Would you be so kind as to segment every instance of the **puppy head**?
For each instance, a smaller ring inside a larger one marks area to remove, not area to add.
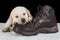
[[[15,23],[21,24],[25,24],[31,21],[33,17],[32,16],[30,13],[30,12],[27,8],[19,6],[17,7],[16,7],[11,11],[11,15],[13,20],[12,19],[13,23],[12,21],[13,25]]]

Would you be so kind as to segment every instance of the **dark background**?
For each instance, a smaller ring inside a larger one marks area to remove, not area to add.
[[[24,6],[32,12],[30,13],[34,16],[37,11],[37,6],[39,5],[43,6],[44,5],[49,5],[53,7],[54,8],[57,21],[58,22],[60,22],[60,17],[59,12],[58,8],[59,10],[59,4],[58,0],[1,0],[0,3],[0,22],[6,22],[9,16],[12,9],[17,6]]]

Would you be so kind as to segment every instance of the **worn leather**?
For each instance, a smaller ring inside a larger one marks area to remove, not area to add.
[[[55,13],[54,9],[50,6],[48,5],[44,5],[46,6],[42,6],[41,9],[40,8],[39,10],[40,6],[38,6],[38,10],[35,17],[34,17],[32,21],[28,23],[23,25],[19,24],[16,24],[14,28],[13,27],[14,32],[19,33],[17,34],[28,35],[35,35],[39,33],[54,33],[58,32],[57,21],[56,20]]]

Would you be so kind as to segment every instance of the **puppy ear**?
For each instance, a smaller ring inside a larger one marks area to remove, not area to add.
[[[13,19],[12,20],[12,15],[11,16],[10,14],[9,19],[11,23]]]
[[[30,13],[31,12],[27,9],[28,18],[30,19],[27,20],[31,21],[33,17]]]

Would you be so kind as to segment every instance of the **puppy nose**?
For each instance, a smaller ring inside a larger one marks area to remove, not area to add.
[[[25,23],[25,19],[23,18],[21,19],[22,23]]]
[[[17,25],[19,23],[15,22],[14,25]]]

